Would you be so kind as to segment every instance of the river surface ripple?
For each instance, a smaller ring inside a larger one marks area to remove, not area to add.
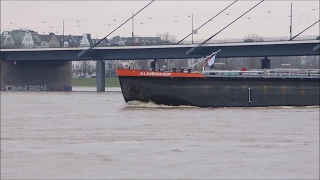
[[[319,107],[220,108],[172,107],[136,102],[126,104],[118,88],[107,88],[107,92],[94,92],[95,88],[77,88],[78,92],[1,92],[1,178],[26,179],[64,178],[83,179],[105,178],[138,179],[217,179],[221,178],[236,179],[293,179],[319,178]]]

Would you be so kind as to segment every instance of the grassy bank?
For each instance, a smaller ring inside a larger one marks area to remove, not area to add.
[[[72,81],[72,86],[81,86],[92,87],[96,87],[96,78],[73,78]],[[108,87],[120,87],[120,86],[118,78],[105,78],[105,86]]]

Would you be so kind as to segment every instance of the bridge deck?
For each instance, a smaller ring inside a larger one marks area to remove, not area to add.
[[[195,49],[192,53],[188,54],[186,52],[192,48],[197,46],[197,44],[189,45],[168,45],[146,46],[122,46],[96,47],[83,56],[79,57],[78,54],[83,50],[89,49],[88,47],[72,48],[43,48],[21,49],[1,49],[1,60],[6,61],[30,61],[34,60],[39,61],[75,61],[98,60],[132,60],[155,59],[175,59],[198,58],[204,57],[220,49],[222,50],[217,54],[217,58],[255,57],[295,56],[308,56],[319,55],[319,49],[313,50],[320,44],[319,40],[309,40],[305,41],[289,41],[267,42],[251,42],[235,43],[213,44],[205,44],[201,47]]]
[[[215,47],[246,46],[267,45],[281,45],[302,44],[308,44],[319,43],[319,40],[301,40],[299,41],[286,41],[266,42],[251,42],[231,43],[207,44],[202,45],[202,47]],[[174,45],[159,45],[139,46],[117,46],[97,47],[93,48],[96,50],[112,50],[119,49],[117,50],[136,49],[161,49],[182,48],[190,48],[195,47],[199,44],[182,45],[178,45],[172,44]],[[88,49],[90,47],[76,47],[72,48],[40,48],[20,49],[0,49],[1,52],[11,52],[32,51],[79,51]]]

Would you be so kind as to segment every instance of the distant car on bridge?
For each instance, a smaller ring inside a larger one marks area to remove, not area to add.
[[[255,40],[251,39],[245,39],[244,42],[255,42]]]

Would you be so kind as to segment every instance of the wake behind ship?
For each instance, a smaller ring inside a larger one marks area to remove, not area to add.
[[[286,69],[268,69],[249,71],[219,71],[215,70],[202,72],[191,72],[189,68],[188,73],[182,70],[178,72],[174,70],[173,72],[163,71],[150,71],[130,69],[117,69],[122,92],[124,98],[126,102],[135,100],[146,102],[150,101],[159,104],[175,106],[186,105],[204,107],[252,107],[256,106],[260,107],[267,106],[312,106],[319,105],[319,86],[320,82],[319,69],[314,70]]]

